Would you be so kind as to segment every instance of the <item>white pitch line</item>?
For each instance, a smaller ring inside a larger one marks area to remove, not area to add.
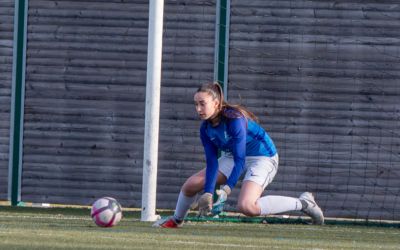
[[[31,216],[25,215],[1,215],[1,218],[19,218],[38,219],[47,219],[66,220],[91,220],[90,216],[89,214],[87,218],[86,217],[82,217],[64,216],[39,216],[35,215]]]
[[[228,247],[247,248],[256,248],[265,249],[265,247],[264,246],[248,245],[233,244],[217,243],[207,243],[203,242],[187,241],[169,241],[167,242],[182,244],[198,245],[213,246]],[[268,248],[274,248],[276,247],[268,246]]]

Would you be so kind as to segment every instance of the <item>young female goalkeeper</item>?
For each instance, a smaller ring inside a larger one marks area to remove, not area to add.
[[[324,220],[323,213],[316,203],[312,194],[307,192],[301,194],[299,198],[269,195],[261,197],[262,192],[273,179],[278,169],[278,156],[276,148],[270,137],[258,123],[255,115],[240,105],[233,105],[224,101],[222,90],[219,84],[213,83],[201,86],[194,95],[195,108],[202,122],[200,130],[200,137],[204,148],[206,159],[206,168],[188,178],[184,184],[179,195],[174,216],[165,219],[161,219],[153,225],[157,227],[174,228],[182,225],[183,221],[197,194],[204,190],[198,201],[199,213],[205,215],[212,210],[221,211],[224,203],[234,187],[242,173],[246,171],[239,196],[237,207],[240,212],[248,216],[254,216],[274,214],[297,210],[302,211],[311,217],[314,224],[323,224]],[[213,208],[213,193],[216,185],[224,185],[216,192],[219,196]],[[222,150],[223,154],[218,160],[218,150]]]

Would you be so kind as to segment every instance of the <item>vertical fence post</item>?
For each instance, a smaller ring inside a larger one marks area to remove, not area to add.
[[[215,54],[214,58],[215,62],[214,75],[214,80],[218,82],[222,87],[225,95],[225,99],[227,99],[227,90],[228,70],[229,48],[229,35],[230,13],[230,0],[217,0],[216,17]]]
[[[24,109],[25,77],[27,30],[28,0],[15,0],[14,31],[13,60],[12,83],[12,87],[10,123],[10,133],[9,156],[9,169],[8,192],[8,196],[11,201],[11,205],[16,206],[21,200],[21,182],[22,160],[23,123]]]

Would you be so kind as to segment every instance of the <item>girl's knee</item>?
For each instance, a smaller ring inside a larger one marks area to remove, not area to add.
[[[249,216],[251,217],[260,215],[260,210],[256,204],[251,202],[241,201],[239,201],[237,207],[239,211],[240,212],[247,216]]]
[[[183,185],[181,190],[185,195],[190,196],[196,195],[199,192],[203,189],[204,183],[204,179],[203,179],[198,176],[190,176]]]

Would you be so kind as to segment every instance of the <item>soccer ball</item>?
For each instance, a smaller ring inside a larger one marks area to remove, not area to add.
[[[95,201],[92,206],[91,212],[91,216],[93,220],[96,224],[97,225],[101,227],[110,227],[114,226],[121,220],[122,216],[122,211],[121,206],[117,201],[116,199],[109,197],[104,197]]]

